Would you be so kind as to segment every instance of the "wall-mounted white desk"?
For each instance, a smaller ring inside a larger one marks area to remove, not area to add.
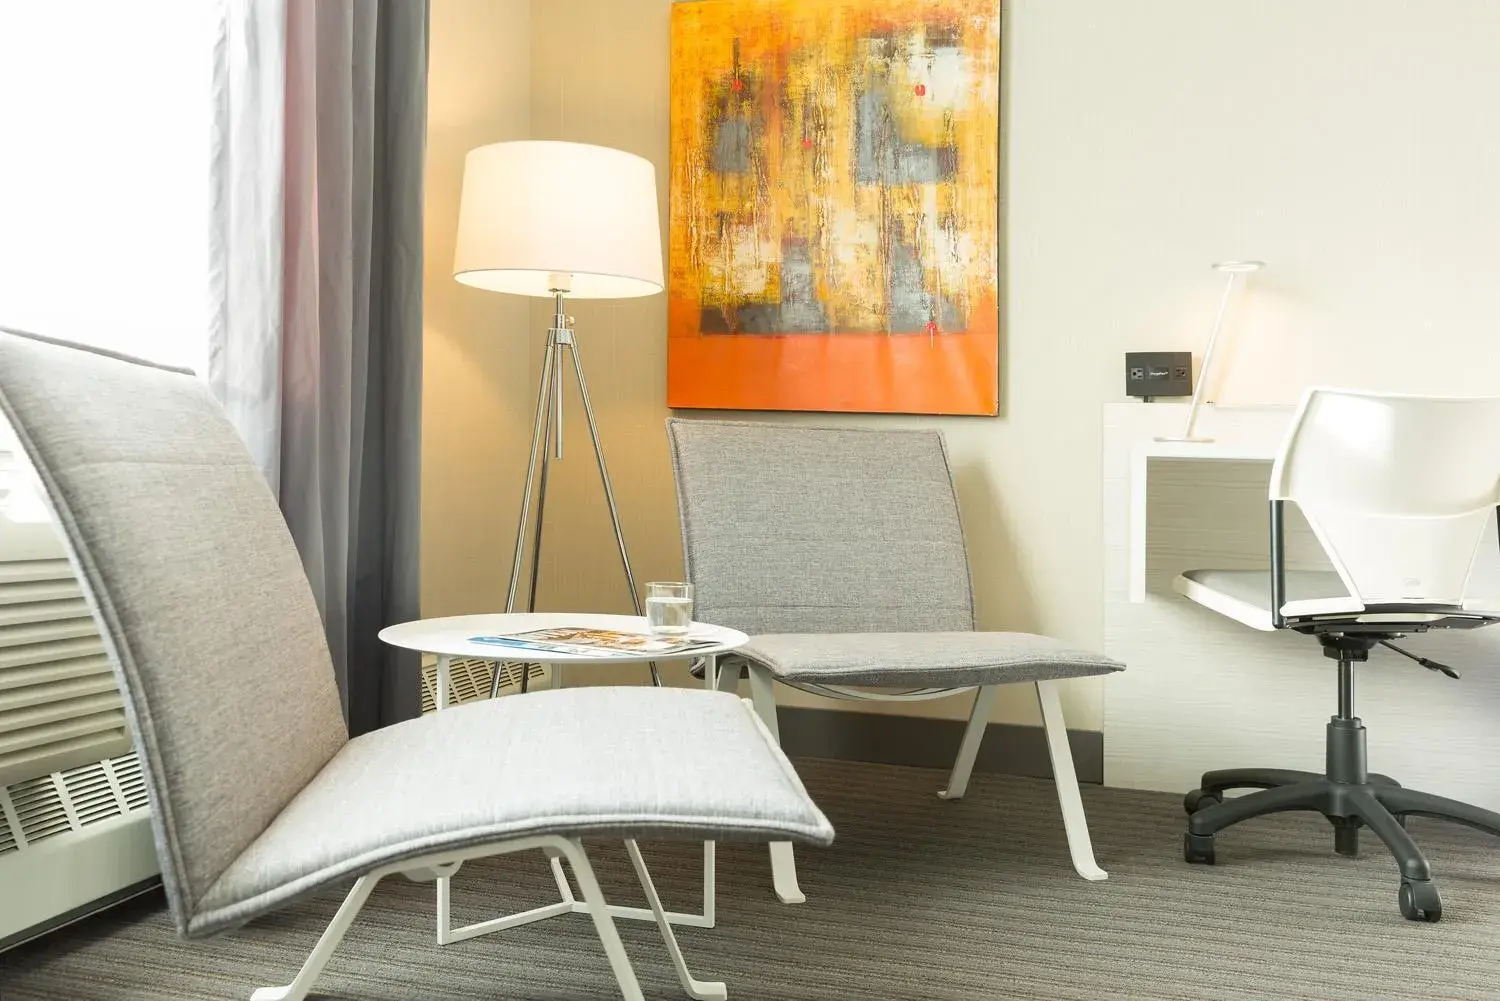
[[[1105,782],[1110,785],[1182,792],[1192,788],[1206,769],[1257,765],[1321,769],[1325,720],[1335,709],[1335,675],[1314,642],[1294,633],[1257,633],[1175,595],[1171,585],[1178,572],[1194,568],[1248,569],[1268,566],[1268,489],[1270,469],[1294,411],[1289,407],[1205,408],[1197,429],[1210,443],[1157,442],[1155,437],[1181,434],[1187,405],[1135,402],[1106,405],[1103,423],[1102,508],[1105,551],[1105,645],[1108,653],[1126,662],[1128,670],[1104,682]],[[1410,638],[1409,646],[1456,666],[1464,678],[1455,682],[1381,651],[1358,674],[1356,709],[1370,728],[1370,766],[1411,785],[1500,809],[1500,773],[1491,764],[1500,753],[1500,627],[1468,634],[1437,633]],[[1325,557],[1300,518],[1288,513],[1287,556],[1292,569],[1326,569]]]
[[[1214,439],[1206,442],[1166,442],[1156,440],[1158,436],[1180,435],[1187,409],[1183,405],[1127,404],[1107,409],[1105,462],[1107,481],[1110,474],[1110,435],[1129,455],[1129,599],[1133,602],[1145,601],[1148,534],[1148,502],[1151,473],[1162,462],[1273,462],[1293,413],[1292,408],[1204,408],[1196,433]]]

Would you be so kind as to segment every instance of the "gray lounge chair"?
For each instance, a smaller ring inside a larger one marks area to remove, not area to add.
[[[683,987],[694,998],[724,998],[725,988],[690,977],[634,839],[638,838],[832,840],[833,831],[748,705],[723,693],[684,690],[574,689],[473,704],[348,739],[317,608],[276,503],[220,409],[192,374],[9,332],[0,332],[0,402],[50,498],[116,671],[148,787],[164,888],[178,932],[190,938],[222,932],[337,882],[355,880],[353,888],[291,985],[255,991],[257,1001],[304,998],[378,881],[391,874],[449,875],[469,859],[536,849],[569,861],[584,900],[575,902],[557,866],[562,901],[486,923],[490,931],[582,910],[591,916],[625,998],[643,997],[580,840],[604,835],[623,839]],[[682,756],[683,745],[710,750]]]
[[[976,631],[969,566],[952,476],[941,433],[925,430],[843,429],[703,420],[668,420],[688,579],[696,586],[695,618],[750,633],[751,643],[720,661],[718,688],[732,691],[747,670],[755,707],[774,735],[777,731],[773,681],[838,699],[919,700],[975,692],[970,716],[943,799],[963,797],[999,684],[1035,683],[1073,866],[1087,880],[1107,878],[1095,861],[1061,709],[1059,679],[1109,674],[1123,664],[1040,635]],[[802,902],[790,842],[771,844],[773,886],[783,902]]]

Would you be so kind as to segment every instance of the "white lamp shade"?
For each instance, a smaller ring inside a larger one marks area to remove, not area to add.
[[[549,297],[561,289],[572,298],[625,298],[655,294],[663,289],[660,227],[654,166],[643,158],[616,149],[576,143],[545,141],[521,141],[491,144],[471,150],[466,158],[454,265],[455,279],[471,286],[522,295]]]

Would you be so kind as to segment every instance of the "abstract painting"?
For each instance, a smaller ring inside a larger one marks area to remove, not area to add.
[[[998,407],[998,187],[1000,0],[700,0],[672,5],[668,403],[683,408],[969,414],[996,414]]]

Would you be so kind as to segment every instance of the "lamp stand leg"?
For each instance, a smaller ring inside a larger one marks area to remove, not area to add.
[[[518,588],[524,553],[524,545],[540,450],[545,447],[553,378],[554,342],[553,335],[549,332],[544,356],[533,428],[533,432],[525,481],[512,568],[506,600],[506,613],[513,612]]]
[[[543,527],[552,452],[546,448],[546,442],[554,433],[554,411],[549,404],[544,433],[544,446],[537,492],[535,522],[533,528],[533,539],[526,611],[534,613],[538,587]],[[554,366],[550,395],[554,398],[561,395],[560,368]]]
[[[537,487],[536,507],[526,611],[535,612],[541,557],[544,519],[552,453],[546,446],[552,437],[557,426],[556,434],[560,437],[560,426],[553,425],[555,411],[550,404],[547,408],[548,415],[545,422],[540,474]],[[561,395],[561,368],[554,363],[549,395],[554,400]],[[530,668],[523,663],[520,682],[520,690],[523,695],[529,691]],[[554,672],[560,669],[554,665]],[[492,689],[496,683],[492,680]]]
[[[554,335],[549,332],[543,359],[532,438],[522,500],[511,574],[508,587],[505,609],[507,613],[513,612],[523,563],[526,534],[534,488],[536,484],[538,460],[550,434],[550,416],[556,372],[554,361],[556,356]],[[502,674],[497,668],[494,672],[490,694],[491,699],[497,697]],[[541,518],[538,517],[538,542],[540,535]],[[523,671],[522,676],[524,687],[528,672]],[[541,488],[545,492],[545,474]]]
[[[637,615],[643,615],[642,604],[631,566],[602,446],[581,360],[571,331],[565,331],[562,337],[562,344],[570,353],[601,478],[603,489],[634,610]],[[661,687],[661,681],[658,665],[652,661],[649,665],[653,686]]]

